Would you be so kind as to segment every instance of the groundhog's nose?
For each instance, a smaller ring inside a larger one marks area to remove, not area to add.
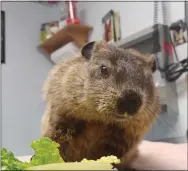
[[[123,95],[118,99],[117,104],[117,110],[119,115],[124,115],[126,113],[129,115],[133,115],[137,113],[137,112],[141,106],[142,102],[140,95],[138,93],[131,91],[130,91],[123,93]]]

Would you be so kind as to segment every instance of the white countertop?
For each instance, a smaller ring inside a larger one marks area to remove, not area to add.
[[[15,157],[22,161],[29,162],[32,156],[33,155],[28,155],[24,156],[19,156]]]

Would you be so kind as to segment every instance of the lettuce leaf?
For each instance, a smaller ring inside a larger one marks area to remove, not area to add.
[[[58,148],[60,145],[57,143],[46,137],[40,139],[36,141],[34,141],[32,142],[31,147],[32,148],[35,150],[35,153],[33,157],[32,158],[31,162],[30,162],[32,166],[42,165],[46,164],[59,163],[64,162],[59,153],[59,149]]]
[[[1,170],[23,170],[31,165],[28,164],[30,163],[24,162],[23,162],[19,160],[16,158],[15,157],[13,153],[8,151],[8,150],[4,148],[2,149],[1,150]]]
[[[20,171],[33,166],[43,165],[45,164],[60,163],[64,162],[59,153],[59,148],[58,150],[59,144],[51,140],[50,138],[44,137],[31,143],[31,148],[34,149],[35,153],[30,162],[23,162],[15,158],[14,154],[6,149],[5,148],[1,149],[1,170],[20,170]]]

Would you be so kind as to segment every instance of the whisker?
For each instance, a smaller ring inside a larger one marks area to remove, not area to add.
[[[159,115],[157,116],[163,121],[171,128],[174,133],[176,133],[177,136],[178,134],[172,125],[171,125],[163,118]],[[146,108],[145,107],[145,111],[149,113],[148,114],[154,115],[154,114],[150,109]]]
[[[174,127],[170,124],[163,118],[159,115],[159,118],[169,126],[176,135],[177,137],[178,135],[178,134]]]
[[[155,104],[159,105],[159,103],[162,108],[162,105],[166,105],[167,107],[168,108],[174,113],[177,115],[178,115],[178,112],[173,109],[173,107],[169,106],[171,105],[165,104],[159,102]],[[144,102],[149,105],[152,105],[152,103],[148,101]],[[167,110],[168,110],[168,109],[167,108]],[[161,112],[162,112],[162,111],[161,110]]]

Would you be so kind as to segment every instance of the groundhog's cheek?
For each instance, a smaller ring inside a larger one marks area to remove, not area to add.
[[[154,117],[151,116],[150,113],[144,112],[140,113],[139,115],[135,116],[135,118],[136,119],[132,120],[132,125],[133,123],[132,128],[133,126],[134,130],[131,131],[139,132],[141,131],[144,135],[148,130],[149,130],[151,126],[153,121],[154,121]]]

